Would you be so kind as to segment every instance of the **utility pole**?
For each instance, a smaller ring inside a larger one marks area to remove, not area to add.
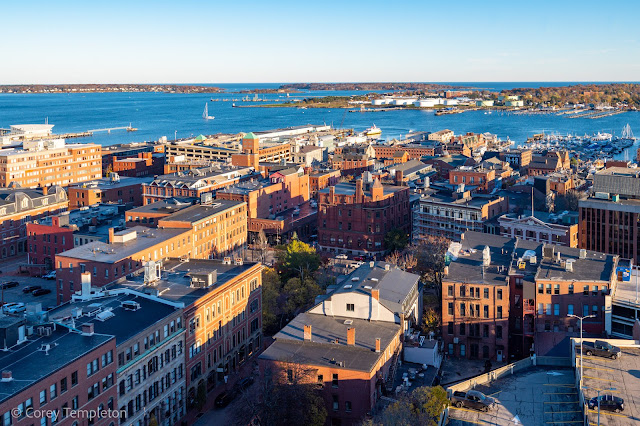
[[[582,384],[583,378],[583,325],[583,320],[587,318],[592,318],[596,316],[594,315],[590,315],[582,317],[575,315],[571,315],[571,314],[567,316],[570,317],[576,318],[580,320],[580,341],[581,339],[580,346],[580,381]]]

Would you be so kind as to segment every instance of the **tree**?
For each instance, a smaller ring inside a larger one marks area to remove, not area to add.
[[[425,333],[434,332],[434,333],[438,331],[440,327],[440,315],[433,308],[429,308],[424,314],[422,324],[422,329]]]
[[[266,252],[267,254],[269,243],[268,245],[268,240],[265,233],[263,229],[261,229],[258,234],[255,241],[255,245],[256,245],[258,249],[260,254],[260,258],[261,262],[265,262]]]
[[[313,368],[305,368],[298,364],[286,362],[281,362],[277,364],[272,364],[265,369],[264,373],[253,387],[243,394],[242,409],[234,412],[235,419],[234,423],[240,425],[281,426],[297,424],[316,426],[324,426],[327,416],[327,412],[324,400],[317,385],[317,370]]]
[[[301,309],[305,307],[314,301],[315,297],[322,293],[322,289],[318,285],[312,278],[307,277],[303,280],[296,278],[292,278],[288,280],[283,289],[283,292],[286,296],[285,312],[290,316],[294,315]]]
[[[362,423],[371,426],[385,426],[389,425],[410,426],[417,425],[436,426],[443,411],[449,403],[446,391],[440,386],[432,387],[424,386],[417,388],[409,395],[398,400],[390,405],[382,412],[376,416],[373,420]]]
[[[420,274],[423,281],[432,282],[439,289],[441,285],[442,275],[445,264],[445,255],[450,243],[449,239],[439,236],[426,235],[421,237],[418,243],[412,245],[405,250],[405,253],[410,254],[415,257],[415,264],[414,271]]]
[[[277,269],[283,280],[297,275],[302,281],[307,275],[311,276],[320,266],[320,257],[313,247],[297,239],[291,239],[293,240],[277,253]]]
[[[262,318],[265,334],[272,334],[278,331],[278,316],[282,313],[279,312],[278,301],[281,289],[281,284],[280,277],[274,269],[270,268],[264,268],[262,272]]]
[[[408,237],[406,232],[399,228],[395,228],[388,232],[386,234],[384,238],[384,246],[387,252],[400,251],[406,247],[408,243]]]

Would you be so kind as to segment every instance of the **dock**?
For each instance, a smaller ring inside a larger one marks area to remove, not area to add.
[[[130,123],[129,126],[125,126],[108,128],[96,129],[88,130],[87,133],[91,133],[91,134],[100,132],[104,132],[111,133],[111,131],[121,130],[132,131],[136,131],[137,129],[132,127]]]

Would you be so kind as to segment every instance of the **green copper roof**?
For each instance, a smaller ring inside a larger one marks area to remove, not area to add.
[[[206,140],[206,137],[203,135],[202,134],[198,135],[195,139],[197,141],[201,141]]]
[[[258,137],[252,132],[249,133],[244,136],[244,139],[258,139]]]

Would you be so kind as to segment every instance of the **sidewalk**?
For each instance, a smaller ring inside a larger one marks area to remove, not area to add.
[[[203,420],[213,415],[215,408],[215,400],[218,395],[224,391],[232,389],[239,380],[246,377],[253,376],[257,378],[254,372],[257,362],[258,357],[265,348],[258,353],[257,353],[244,363],[237,372],[230,373],[228,381],[226,384],[218,386],[209,393],[207,395],[205,404],[201,410],[192,409],[186,416],[181,419],[181,421],[188,425],[201,424],[210,424],[198,420]],[[204,413],[203,419],[198,418],[198,413]],[[264,340],[266,342],[272,340],[265,337]]]

